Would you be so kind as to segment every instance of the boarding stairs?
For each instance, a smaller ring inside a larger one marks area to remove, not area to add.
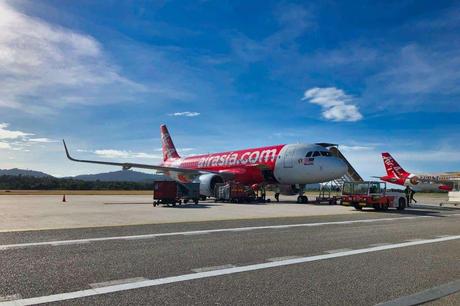
[[[338,148],[338,145],[325,143],[318,143],[318,145],[328,148],[331,154],[343,160],[346,164],[348,168],[347,173],[340,178],[321,184],[321,190],[341,190],[342,186],[344,182],[362,182],[363,180],[359,173],[355,169],[345,157]]]

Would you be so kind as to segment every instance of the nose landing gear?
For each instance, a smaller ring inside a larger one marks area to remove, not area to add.
[[[305,185],[299,185],[299,196],[297,198],[297,203],[308,203],[308,197],[304,195],[304,193]]]
[[[303,195],[299,195],[297,199],[297,203],[308,203],[308,197]]]

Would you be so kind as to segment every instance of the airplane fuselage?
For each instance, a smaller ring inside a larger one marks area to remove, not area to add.
[[[281,184],[304,184],[326,182],[340,177],[346,173],[347,168],[344,162],[339,158],[334,156],[325,148],[321,146],[313,144],[287,144],[256,148],[193,156],[183,158],[167,159],[163,165],[172,167],[194,169],[208,171],[230,173],[234,175],[234,179],[244,184],[276,183]],[[187,181],[187,177],[172,173],[170,175],[175,179],[182,181]]]

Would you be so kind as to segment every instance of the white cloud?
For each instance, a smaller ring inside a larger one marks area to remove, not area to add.
[[[8,143],[4,142],[0,142],[0,149],[12,149],[11,145]]]
[[[31,142],[42,143],[52,143],[57,142],[59,141],[47,138],[31,138],[27,140]]]
[[[106,158],[135,158],[154,159],[158,159],[163,157],[160,155],[144,153],[145,152],[135,152],[120,150],[108,149],[105,149],[101,150],[95,150],[94,153],[99,156]]]
[[[310,103],[316,104],[322,106],[323,111],[322,116],[326,119],[334,121],[360,121],[363,117],[356,105],[352,104],[353,100],[351,96],[347,95],[343,90],[332,87],[320,88],[316,87],[305,91],[304,96],[302,100],[309,100]]]
[[[354,145],[350,146],[346,145],[340,145],[339,148],[340,150],[345,151],[365,151],[374,150],[374,147],[370,146],[364,146]]]
[[[0,2],[0,76],[2,83],[0,90],[0,107],[12,108],[16,110],[34,113],[45,112],[51,112],[54,107],[62,107],[69,104],[86,104],[101,103],[100,101],[116,102],[128,98],[133,91],[144,90],[142,86],[120,76],[116,68],[107,61],[100,44],[93,37],[75,32],[71,30],[51,24],[40,19],[27,16],[5,2]]]
[[[177,112],[169,114],[171,116],[178,116],[193,117],[198,116],[201,114],[198,112],[192,112],[187,111],[183,112]]]
[[[0,123],[0,139],[15,139],[33,135],[33,134],[20,131],[16,131],[10,130],[7,129],[9,125],[8,123]]]

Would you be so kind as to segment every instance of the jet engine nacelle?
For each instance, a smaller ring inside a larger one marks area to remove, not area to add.
[[[279,185],[279,188],[280,194],[285,195],[295,195],[299,193],[300,189],[298,186],[294,185]]]
[[[222,177],[216,174],[204,174],[200,176],[199,175],[200,191],[200,195],[207,196],[213,196],[214,194],[214,188],[217,183],[223,183],[224,181]]]
[[[406,179],[406,184],[404,185],[418,185],[420,182],[419,178],[417,176],[413,176],[411,177]]]

